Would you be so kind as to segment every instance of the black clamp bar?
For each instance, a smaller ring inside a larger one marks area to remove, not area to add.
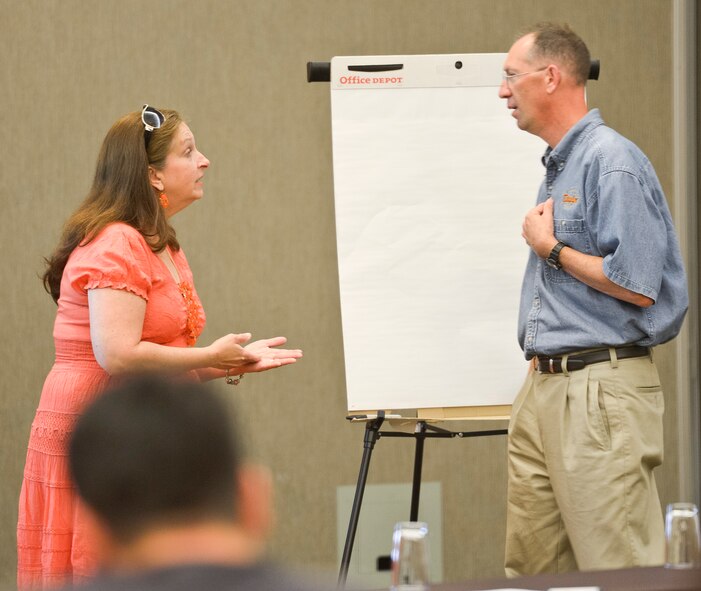
[[[331,74],[330,62],[307,62],[307,82],[330,82]],[[588,78],[590,80],[598,80],[600,72],[600,61],[594,58],[591,62],[590,70]],[[400,69],[401,64],[393,64],[394,68],[392,69]]]

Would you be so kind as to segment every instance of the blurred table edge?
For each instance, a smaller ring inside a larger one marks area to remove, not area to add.
[[[701,566],[690,569],[671,569],[658,566],[654,567],[642,567],[614,570],[583,571],[553,574],[543,574],[519,577],[511,579],[503,578],[492,578],[453,583],[444,583],[431,585],[431,590],[442,591],[475,591],[508,588],[539,590],[543,591],[555,587],[597,586],[603,591],[701,591]]]

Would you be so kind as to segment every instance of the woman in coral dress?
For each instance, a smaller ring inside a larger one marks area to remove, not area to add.
[[[203,347],[194,346],[205,324],[205,317],[185,255],[169,222],[169,218],[203,196],[203,176],[210,163],[196,147],[194,136],[177,112],[147,106],[116,121],[105,138],[99,156],[93,185],[85,201],[69,219],[55,252],[48,259],[43,283],[58,305],[54,331],[56,360],[45,382],[30,435],[20,500],[17,536],[19,589],[36,589],[77,582],[92,576],[97,567],[95,550],[68,469],[67,446],[74,424],[82,409],[114,380],[128,373],[154,371],[204,380],[221,377],[236,385],[244,373],[262,371],[293,363],[303,354],[298,350],[279,349],[287,340],[281,336],[248,344],[251,334],[228,334]]]

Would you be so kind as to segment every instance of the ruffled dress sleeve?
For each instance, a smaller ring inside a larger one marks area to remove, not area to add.
[[[181,346],[193,345],[204,324],[204,316],[199,299],[192,285],[192,293],[186,300],[180,286],[173,278],[164,263],[153,253],[143,237],[137,230],[125,224],[117,223],[108,226],[87,244],[77,247],[71,255],[64,271],[54,332],[54,338],[90,341],[88,290],[105,288],[126,290],[147,301],[142,339],[162,344]],[[191,279],[190,271],[183,256],[178,265],[181,275],[186,272]],[[193,327],[193,317],[199,321]]]
[[[106,288],[127,290],[148,301],[148,297],[152,284],[153,253],[139,232],[126,224],[111,224],[91,242],[86,245],[78,247],[71,257],[71,264],[67,266],[67,271],[64,276],[71,291],[83,293],[91,289]],[[64,282],[62,283],[61,294],[63,295]]]

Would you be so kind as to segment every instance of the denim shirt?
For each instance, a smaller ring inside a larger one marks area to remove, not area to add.
[[[519,343],[528,359],[536,354],[555,355],[583,349],[631,344],[652,346],[668,341],[678,334],[688,306],[687,284],[677,237],[664,194],[652,165],[637,146],[604,124],[597,108],[593,109],[568,132],[554,149],[547,149],[543,158],[546,173],[537,198],[538,204],[553,197],[555,237],[578,251],[603,258],[603,271],[607,278],[618,285],[651,298],[655,303],[646,309],[611,297],[586,285],[564,271],[551,268],[531,250],[522,286],[518,330]]]

